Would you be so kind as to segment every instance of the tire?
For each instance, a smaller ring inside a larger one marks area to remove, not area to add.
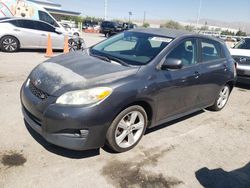
[[[72,39],[71,38],[68,42],[69,47],[69,51],[77,51],[78,49],[78,45],[76,41]]]
[[[212,106],[207,109],[214,111],[221,111],[226,105],[228,101],[230,94],[230,92],[231,90],[229,85],[224,85],[221,89],[218,96],[217,97],[215,103],[214,102],[213,106]]]
[[[112,35],[108,32],[108,33],[105,34],[105,37],[108,38]]]
[[[81,36],[78,34],[80,33],[74,33],[73,35],[77,37]]]
[[[12,36],[4,36],[0,41],[0,45],[1,51],[10,53],[17,52],[20,48],[20,43],[17,38],[16,38]]]
[[[143,108],[140,106],[136,105],[127,108],[120,113],[114,120],[108,130],[106,136],[106,143],[109,148],[115,152],[119,153],[128,151],[135,147],[139,142],[144,134],[148,124],[147,114]]]

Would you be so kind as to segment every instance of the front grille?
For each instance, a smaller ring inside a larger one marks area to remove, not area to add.
[[[250,57],[242,56],[233,56],[234,59],[237,63],[242,64],[249,64],[250,66]]]
[[[29,88],[33,95],[42,100],[43,100],[47,99],[49,95],[36,87],[31,81],[29,84]]]

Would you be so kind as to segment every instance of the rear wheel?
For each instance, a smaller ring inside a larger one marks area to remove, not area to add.
[[[111,36],[110,32],[109,32],[104,35],[108,38]]]
[[[107,144],[113,151],[118,152],[124,152],[129,150],[136,146],[144,134],[147,126],[148,121],[147,120],[147,115],[144,109],[140,106],[135,105],[137,106],[132,106],[127,108],[120,113],[114,120],[109,129],[106,136]]]
[[[215,101],[214,105],[209,108],[210,109],[214,111],[219,111],[223,109],[226,105],[228,101],[230,94],[230,87],[229,85],[225,85],[225,87],[224,85],[220,91],[219,96],[218,96],[216,101]]]
[[[78,34],[80,33],[74,33],[73,35],[77,37],[81,36]]]
[[[69,51],[77,51],[78,49],[78,45],[76,41],[72,39],[71,38],[68,42],[69,47]]]
[[[20,47],[20,43],[19,43],[18,39],[12,36],[7,36],[3,37],[0,41],[0,47],[3,52],[7,52],[11,53],[12,52],[16,52],[18,51]]]

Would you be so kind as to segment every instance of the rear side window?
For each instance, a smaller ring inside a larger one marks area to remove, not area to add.
[[[27,29],[31,29],[36,30],[36,22],[35,21],[25,20],[17,20],[16,23],[17,23],[19,27]]]
[[[201,43],[201,47],[202,61],[204,62],[211,61],[223,58],[224,56],[222,52],[221,46],[218,42],[209,40],[202,40]]]
[[[54,27],[59,27],[59,26],[51,16],[47,13],[43,11],[38,11],[39,17],[39,19],[45,22],[50,24],[51,25],[56,26]]]

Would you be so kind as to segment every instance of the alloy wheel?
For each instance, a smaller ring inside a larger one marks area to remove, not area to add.
[[[2,43],[4,49],[8,52],[12,52],[16,51],[17,47],[18,49],[18,44],[16,40],[12,38],[5,38]]]
[[[78,49],[77,43],[73,40],[69,40],[69,44],[68,42],[69,46],[69,51],[77,51]]]
[[[220,92],[219,97],[217,101],[217,105],[219,109],[220,107],[220,109],[224,107],[226,104],[228,100],[230,93],[230,89],[227,85],[225,86],[224,86]]]
[[[122,148],[126,148],[130,147],[136,143],[140,138],[143,133],[145,126],[145,121],[144,117],[141,112],[137,111],[132,111],[125,115],[119,122],[115,132],[115,140],[117,145]]]

